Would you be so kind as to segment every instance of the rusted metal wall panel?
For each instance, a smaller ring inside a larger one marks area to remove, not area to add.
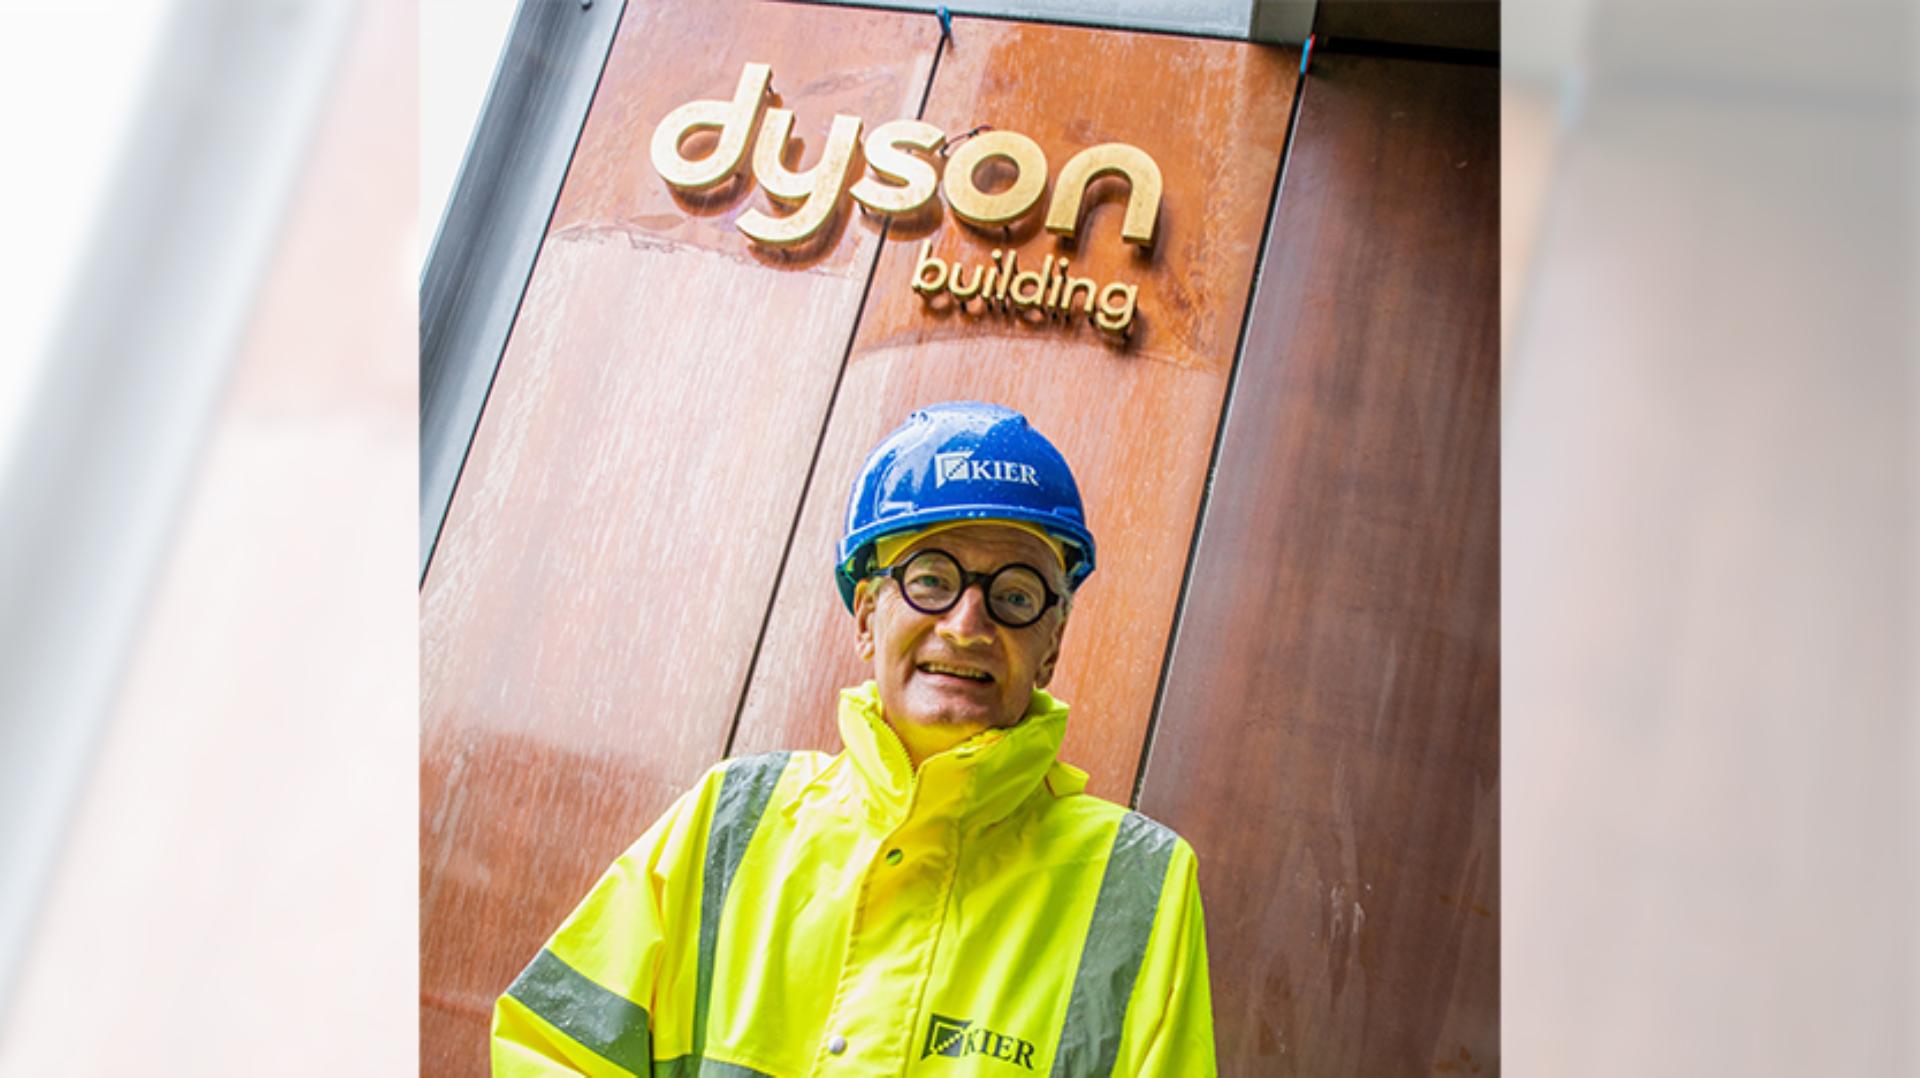
[[[1077,236],[1064,245],[1040,228],[1045,206],[1006,230],[980,231],[947,215],[885,246],[743,710],[735,752],[781,747],[838,748],[832,719],[835,690],[868,677],[853,652],[850,623],[829,576],[848,489],[866,451],[917,406],[954,397],[988,400],[1020,408],[1060,447],[1076,470],[1099,547],[1099,568],[1078,596],[1053,690],[1075,708],[1062,756],[1092,772],[1092,791],[1123,802],[1130,796],[1289,118],[1298,62],[1297,51],[1228,42],[957,18],[928,103],[927,119],[953,134],[984,123],[1033,137],[1055,170],[1076,151],[1108,140],[1135,144],[1155,158],[1165,177],[1165,199],[1150,253],[1121,242],[1124,184],[1094,189]],[[978,268],[995,248],[1015,248],[1022,266],[1039,267],[1047,255],[1069,254],[1076,275],[1139,284],[1139,320],[1122,346],[1084,320],[1030,324],[1007,314],[961,314],[945,296],[931,305],[911,288],[924,238],[936,256]]]
[[[707,766],[726,752],[835,747],[832,695],[865,677],[828,572],[847,488],[865,450],[916,405],[963,396],[1017,405],[1061,445],[1081,476],[1102,566],[1078,599],[1055,689],[1076,708],[1064,756],[1093,772],[1093,791],[1124,802],[1134,790],[1292,109],[1298,53],[1238,43],[960,18],[947,44],[929,17],[798,4],[636,4],[626,14],[423,593],[422,890],[423,1067],[438,1074],[480,1071],[490,1002],[610,859]],[[1325,55],[1318,58],[1269,248],[1140,800],[1201,851],[1224,1074],[1377,1073],[1497,1067],[1497,774],[1494,429],[1496,361],[1493,80],[1484,69]],[[1055,172],[1076,151],[1107,140],[1140,145],[1165,173],[1165,196],[1151,249],[1121,243],[1124,184],[1097,181],[1074,240],[1041,231],[1047,200],[1009,228],[981,231],[944,209],[889,226],[845,203],[823,240],[800,252],[756,248],[732,221],[767,198],[746,177],[700,197],[673,196],[646,159],[653,126],[678,104],[728,95],[748,62],[768,62],[810,164],[835,111],[878,124],[918,112],[953,136],[983,124],[1033,137]],[[961,312],[912,290],[924,244],[935,257],[977,268],[995,248],[1017,250],[1024,268],[1064,254],[1080,277],[1137,284],[1139,318],[1124,340],[1076,320]]]
[[[724,751],[737,699],[879,244],[879,228],[843,210],[829,239],[812,251],[756,258],[731,221],[767,197],[739,183],[694,200],[675,197],[646,164],[648,139],[662,116],[690,99],[730,97],[746,61],[773,63],[776,89],[805,132],[823,131],[836,110],[878,119],[914,115],[927,87],[939,31],[935,20],[900,14],[704,0],[628,7],[422,593],[422,1070],[437,1074],[483,1073],[490,1005],[607,863]]]
[[[1496,1073],[1499,951],[1497,72],[1491,68],[1321,55],[1308,82],[1192,571],[1138,805],[1195,844],[1206,901],[1222,1073],[1240,1075]]]

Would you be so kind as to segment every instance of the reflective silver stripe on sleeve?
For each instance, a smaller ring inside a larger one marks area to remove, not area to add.
[[[696,996],[694,1001],[692,1057],[698,1060],[704,1051],[720,919],[724,910],[728,889],[791,754],[778,752],[736,760],[728,764],[717,799],[707,843],[700,913]]]
[[[1116,1062],[1129,999],[1147,946],[1176,838],[1171,830],[1139,814],[1131,812],[1121,819],[1108,860],[1071,993],[1052,1072],[1054,1078],[1087,1078],[1110,1075]]]
[[[647,1010],[590,980],[544,948],[508,989],[507,994],[578,1043],[625,1070],[640,1076],[651,1072],[649,1018]]]

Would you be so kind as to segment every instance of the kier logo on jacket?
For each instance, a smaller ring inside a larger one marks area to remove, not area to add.
[[[974,1024],[972,1020],[954,1019],[935,1013],[930,1016],[928,1034],[922,1058],[941,1056],[958,1058],[970,1055],[985,1055],[1032,1070],[1033,1043],[995,1032]]]

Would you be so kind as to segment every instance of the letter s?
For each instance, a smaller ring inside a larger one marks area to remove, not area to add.
[[[904,119],[882,124],[871,132],[864,145],[866,159],[874,172],[899,184],[884,184],[871,177],[864,177],[851,188],[851,197],[870,210],[884,214],[905,214],[917,210],[934,197],[938,184],[938,176],[932,164],[905,151],[901,146],[931,152],[943,139],[942,130],[920,120]]]

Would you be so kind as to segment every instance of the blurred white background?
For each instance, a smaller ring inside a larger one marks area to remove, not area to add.
[[[431,244],[481,110],[517,7],[515,0],[418,0],[420,26],[419,71],[419,103],[421,120],[419,163],[419,204],[422,209],[422,244]],[[429,252],[424,246],[419,255],[423,261]]]
[[[5,179],[5,201],[0,203],[0,233],[9,237],[10,257],[0,261],[0,286],[7,298],[8,316],[0,322],[0,451],[5,453],[47,350],[58,306],[77,269],[82,247],[75,239],[85,234],[133,115],[147,71],[158,59],[158,33],[168,0],[9,0],[0,7],[0,127],[18,151]]]
[[[0,212],[8,213],[5,446],[0,472],[0,857],[0,1073],[404,1074],[414,1057],[414,433],[413,306],[417,275],[415,11],[409,2],[174,0],[167,3],[17,4],[0,7],[7,168],[0,170]]]

